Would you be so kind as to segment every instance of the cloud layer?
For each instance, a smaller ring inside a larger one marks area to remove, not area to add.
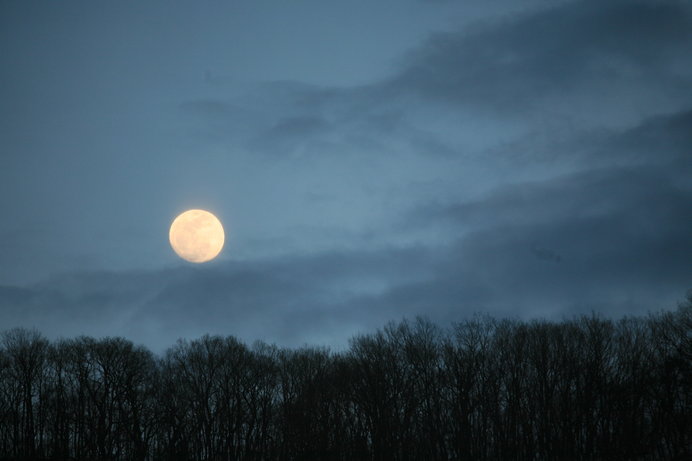
[[[340,82],[258,77],[275,60],[286,62],[285,50],[312,43],[319,38],[298,30],[294,43],[278,44],[258,35],[258,43],[239,42],[209,17],[188,27],[219,46],[206,48],[204,63],[192,42],[177,42],[170,24],[160,26],[180,56],[157,55],[158,42],[109,40],[104,63],[94,57],[88,42],[80,53],[66,26],[44,17],[52,48],[73,50],[64,63],[53,60],[55,81],[48,85],[41,74],[5,72],[20,83],[2,116],[10,130],[1,138],[7,154],[0,177],[0,206],[10,219],[0,225],[3,259],[0,269],[0,326],[35,326],[50,335],[125,335],[157,349],[179,338],[217,332],[284,344],[320,343],[341,347],[351,335],[406,316],[424,315],[446,324],[480,311],[497,315],[558,318],[592,310],[616,316],[672,307],[692,285],[692,90],[691,82],[692,10],[686,1],[535,2],[525,9],[456,2],[416,2],[405,7],[436,31],[421,41],[421,24],[412,36],[381,19],[377,37],[389,32],[418,44],[401,50],[387,71],[378,70],[377,77],[340,77],[324,70],[327,55],[337,67],[343,55],[321,52],[312,65],[306,50],[283,75],[308,75],[312,69]],[[231,224],[228,256],[207,266],[177,266],[157,231],[170,214],[201,204],[211,206]],[[232,43],[258,62],[245,81],[206,70],[208,63],[223,62]],[[196,66],[204,77],[196,85],[166,77]],[[9,44],[15,68],[32,67],[20,60],[19,39]],[[264,11],[233,12],[273,23]],[[342,42],[362,43],[365,39],[343,30]],[[119,63],[126,71],[120,80],[105,70]],[[363,63],[376,58],[363,45],[359,48]],[[329,16],[330,9],[315,8],[313,14]],[[58,118],[54,107],[64,108],[65,118]]]

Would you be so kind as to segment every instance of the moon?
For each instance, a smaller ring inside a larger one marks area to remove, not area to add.
[[[207,211],[199,209],[191,209],[177,216],[171,224],[169,232],[169,241],[174,251],[183,259],[193,263],[203,263],[214,259],[222,250],[225,239],[224,229],[219,219],[213,214]]]

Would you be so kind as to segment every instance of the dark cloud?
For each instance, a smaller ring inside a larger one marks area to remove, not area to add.
[[[304,152],[308,150],[316,151],[320,145],[325,146],[330,142],[328,138],[332,130],[330,124],[323,118],[312,116],[297,116],[282,119],[261,133],[249,143],[249,147],[254,151],[288,154]]]
[[[441,322],[456,321],[478,311],[525,317],[557,317],[596,310],[608,315],[641,314],[649,310],[673,306],[690,285],[689,262],[692,258],[689,224],[692,220],[692,186],[674,184],[664,170],[649,168],[630,168],[592,171],[555,179],[499,189],[485,199],[426,211],[424,222],[431,226],[447,225],[459,235],[449,244],[294,255],[252,262],[219,263],[208,268],[184,268],[150,272],[77,274],[27,288],[3,287],[0,296],[3,325],[23,324],[64,333],[112,334],[121,333],[161,348],[181,336],[193,336],[207,332],[231,333],[250,341],[258,338],[291,345],[320,341],[341,347],[350,335],[394,319],[422,314]]]
[[[689,161],[692,150],[692,110],[688,109],[678,113],[655,116],[639,125],[608,137],[605,141],[603,147],[597,150],[597,156],[601,158],[618,157],[620,161],[625,160],[632,163],[648,162],[659,163],[666,163],[672,161]]]
[[[348,308],[351,301],[364,293],[378,293],[391,285],[417,279],[430,271],[432,262],[427,252],[421,249],[410,248],[372,251],[319,253],[313,256],[293,256],[253,262],[213,263],[212,267],[112,273],[78,273],[57,277],[49,281],[27,287],[0,286],[0,324],[10,326],[21,324],[64,335],[90,334],[95,336],[121,334],[162,348],[179,337],[187,337],[208,332],[235,334],[249,341],[260,339],[295,345],[329,339],[335,345],[343,344],[357,327],[368,323],[370,316],[358,317],[356,312]],[[304,322],[306,317],[314,318],[312,322]]]
[[[692,185],[692,63],[692,14],[688,1],[583,1],[535,3],[519,11],[501,7],[474,24],[436,21],[437,32],[400,57],[397,65],[370,78],[309,83],[281,79],[310,74],[308,43],[325,43],[335,61],[312,63],[322,69],[340,64],[337,43],[368,43],[349,29],[339,42],[305,34],[294,48],[244,25],[202,15],[180,42],[178,26],[165,28],[165,41],[143,22],[127,42],[113,24],[106,40],[85,41],[86,59],[75,45],[81,35],[46,13],[42,19],[51,31],[50,47],[21,48],[33,32],[26,12],[12,28],[12,64],[3,68],[11,84],[4,87],[11,104],[3,114],[12,127],[1,147],[12,154],[0,166],[0,207],[8,219],[1,229],[0,327],[35,326],[50,335],[124,335],[162,350],[177,338],[217,333],[292,345],[308,342],[343,346],[349,336],[405,316],[425,315],[444,323],[481,311],[500,315],[557,317],[594,309],[607,315],[633,314],[673,306],[690,285]],[[165,222],[179,207],[213,203],[230,222],[228,258],[201,267],[166,267]],[[430,10],[469,13],[466,1],[433,8],[418,4],[411,8],[423,20]],[[266,30],[278,30],[291,21],[251,9],[247,14],[267,21]],[[243,66],[255,66],[243,84],[233,72]],[[246,43],[227,33],[239,30],[261,43]],[[56,67],[50,82],[40,71],[45,61]],[[157,49],[177,50],[160,64]],[[231,62],[227,68],[205,72],[217,62]],[[61,64],[59,51],[68,49],[69,65]],[[389,23],[376,36],[386,41]],[[188,22],[184,9],[170,12]],[[103,67],[104,48],[113,64]],[[364,46],[355,61],[369,57]],[[302,32],[283,29],[283,38]],[[198,67],[198,83],[189,83]],[[391,17],[383,6],[380,18]]]
[[[411,151],[420,155],[464,156],[512,150],[513,159],[545,161],[546,155],[538,150],[575,151],[574,144],[567,146],[558,142],[583,142],[584,131],[615,126],[626,130],[654,115],[677,112],[692,104],[692,67],[686,57],[692,46],[692,11],[686,2],[618,1],[580,1],[559,3],[464,27],[457,31],[438,33],[405,56],[392,76],[374,83],[349,87],[323,87],[283,81],[261,85],[241,99],[184,102],[183,108],[217,121],[213,132],[225,134],[226,140],[254,152],[309,155],[348,154],[365,150],[376,155],[399,156]],[[509,130],[497,122],[503,119],[513,120]]]
[[[635,82],[638,86],[658,87],[664,85],[690,96],[689,86],[684,83],[690,75],[690,66],[680,66],[681,58],[692,45],[692,22],[689,5],[682,2],[606,2],[585,1],[563,4],[521,17],[511,17],[502,23],[486,27],[479,27],[477,31],[439,34],[412,55],[405,70],[391,81],[383,84],[390,91],[395,88],[445,102],[474,103],[477,107],[490,107],[512,112],[534,108],[538,98],[550,96],[563,100],[575,94],[594,100],[604,88],[617,89],[616,84]]]
[[[550,262],[559,263],[562,261],[562,257],[554,251],[550,249],[541,247],[535,244],[531,245],[531,253],[537,258],[546,261]]]
[[[652,206],[651,211],[668,209],[666,205],[685,204],[686,191],[670,184],[674,179],[668,171],[647,166],[635,168],[592,170],[543,181],[506,186],[496,190],[483,200],[444,206],[434,206],[425,207],[411,219],[417,222],[429,222],[438,220],[450,220],[457,226],[463,226],[468,229],[482,229],[488,226],[520,226],[536,225],[577,216],[588,218],[614,215],[624,208],[630,207],[634,209]],[[681,174],[688,173],[688,170],[675,172]],[[660,196],[661,200],[653,205]]]
[[[682,189],[671,185],[665,176],[642,169],[604,171],[597,175],[583,175],[498,191],[488,199],[440,211],[424,220],[432,225],[441,220],[452,220],[460,238],[448,247],[438,266],[438,276],[423,282],[395,287],[386,295],[370,301],[377,306],[394,306],[409,314],[420,311],[445,321],[457,313],[473,309],[510,315],[551,317],[595,310],[614,315],[637,314],[674,304],[676,296],[680,298],[690,284],[689,261],[692,256],[689,224],[692,220],[692,188]],[[547,265],[545,259],[561,263]]]
[[[679,162],[685,163],[689,161],[689,153],[692,148],[692,112],[684,107],[682,111],[665,114],[658,114],[645,118],[639,123],[616,129],[601,127],[570,130],[557,130],[551,133],[539,133],[533,132],[488,152],[503,159],[512,165],[528,167],[566,163],[572,169],[595,169],[615,166],[642,165],[649,164],[670,166]]]
[[[507,309],[513,306],[521,313],[540,312],[546,315],[593,309],[622,314],[644,311],[661,300],[665,293],[682,293],[692,281],[688,267],[692,252],[692,242],[689,237],[692,214],[692,161],[682,153],[692,151],[692,146],[685,125],[689,113],[654,118],[633,129],[601,137],[590,146],[593,150],[585,154],[588,159],[608,151],[609,167],[591,168],[547,179],[498,187],[480,199],[442,205],[433,203],[419,208],[409,219],[408,224],[414,226],[433,226],[460,237],[449,248],[442,276],[421,286],[424,302],[415,303],[411,310],[424,309],[428,305],[443,306],[452,300],[491,309]],[[391,294],[400,303],[416,298],[409,293],[398,295],[396,290]],[[622,165],[629,158],[630,164]]]

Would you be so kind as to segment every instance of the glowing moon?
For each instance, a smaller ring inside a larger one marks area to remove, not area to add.
[[[181,258],[194,263],[201,263],[209,261],[216,257],[223,248],[225,237],[223,226],[217,217],[208,211],[197,209],[193,209],[184,212],[175,218],[171,225],[169,233],[169,240],[173,249]]]

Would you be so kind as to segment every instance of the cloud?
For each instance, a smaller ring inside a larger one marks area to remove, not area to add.
[[[124,335],[157,348],[163,348],[179,338],[209,333],[234,334],[248,341],[259,339],[297,346],[304,342],[342,344],[363,325],[368,323],[369,317],[354,318],[348,310],[336,312],[338,308],[358,296],[382,292],[391,285],[417,279],[430,270],[428,254],[416,248],[349,252],[324,252],[310,256],[292,255],[262,261],[215,263],[201,267],[182,267],[168,270],[78,273],[56,277],[48,281],[26,287],[0,286],[0,324],[10,326],[20,325],[37,328],[53,335]]]
[[[582,159],[606,158],[592,167],[585,161],[578,170],[545,179],[504,184],[475,200],[453,200],[445,204],[434,202],[419,206],[409,217],[406,225],[438,229],[437,233],[457,236],[447,251],[448,259],[439,266],[441,276],[418,287],[417,293],[426,293],[418,303],[408,290],[393,290],[390,296],[400,304],[411,303],[410,311],[430,309],[427,305],[452,307],[453,303],[479,306],[487,310],[504,312],[511,305],[520,313],[566,314],[591,309],[608,311],[612,314],[640,313],[648,309],[674,304],[672,293],[679,297],[690,284],[688,262],[692,254],[689,225],[692,220],[692,163],[687,154],[692,148],[692,140],[685,125],[690,113],[685,112],[653,118],[634,128],[590,139]]]
[[[529,317],[539,316],[556,317],[595,310],[612,315],[642,314],[647,311],[672,306],[690,285],[689,264],[692,253],[688,222],[692,222],[692,188],[677,188],[658,172],[612,169],[594,176],[581,174],[571,178],[500,190],[487,199],[438,211],[423,221],[434,226],[441,220],[454,221],[450,231],[458,233],[459,238],[445,249],[444,257],[438,260],[436,276],[422,282],[395,287],[385,295],[369,299],[371,309],[393,307],[407,314],[424,313],[436,319],[450,319],[462,312],[477,310],[502,315]]]
[[[181,106],[190,116],[203,116],[214,136],[250,152],[287,156],[357,155],[358,151],[377,156],[402,157],[411,152],[421,156],[477,156],[514,146],[555,148],[555,138],[579,136],[584,130],[629,129],[651,116],[677,112],[692,104],[692,91],[688,83],[692,75],[692,66],[686,56],[692,47],[692,10],[686,2],[624,1],[586,1],[561,2],[450,31],[437,33],[404,56],[391,76],[372,83],[347,88],[314,86],[292,82],[269,82],[247,92],[246,96],[187,101]]]
[[[73,274],[28,287],[0,287],[0,324],[33,326],[52,334],[124,335],[160,350],[179,337],[193,337],[206,333],[233,334],[247,341],[258,339],[294,346],[308,342],[343,347],[351,335],[380,326],[389,320],[423,315],[445,324],[480,311],[503,316],[558,318],[592,310],[615,316],[673,307],[689,286],[689,262],[692,258],[689,224],[692,220],[692,185],[671,180],[669,172],[663,168],[629,167],[575,173],[565,177],[500,188],[485,198],[456,205],[417,211],[416,224],[442,228],[455,236],[450,242],[295,254],[253,261],[220,262],[201,267],[184,267],[155,271]]]
[[[540,247],[534,244],[531,248],[531,253],[537,258],[541,260],[556,263],[560,263],[562,260],[562,256],[561,256],[551,249]]]
[[[604,158],[613,157],[621,161],[626,161],[630,163],[666,163],[672,161],[684,161],[689,158],[689,154],[692,149],[692,110],[688,108],[676,113],[655,116],[636,126],[610,136],[604,140],[603,146],[595,150],[594,161],[597,157]]]
[[[178,106],[187,126],[206,151],[233,158],[233,163],[213,162],[223,179],[225,185],[252,177],[246,189],[227,189],[262,212],[247,215],[248,223],[265,212],[277,233],[257,236],[290,240],[296,227],[308,243],[300,250],[258,259],[144,271],[80,272],[21,287],[0,286],[0,325],[34,326],[53,335],[124,335],[160,350],[180,338],[216,332],[289,345],[308,343],[343,345],[351,335],[404,316],[426,315],[444,324],[479,311],[502,315],[557,317],[594,309],[613,316],[673,306],[690,285],[692,176],[692,92],[688,84],[692,69],[687,54],[692,47],[690,7],[684,2],[598,2],[589,0],[563,3],[450,32],[439,33],[405,56],[389,78],[348,88],[327,88],[293,82],[275,82],[224,93],[224,82],[215,82],[205,97],[188,99]],[[327,229],[338,229],[340,238],[330,238]]]
[[[596,309],[608,315],[640,314],[652,309],[672,307],[690,286],[689,265],[692,255],[689,224],[692,220],[692,179],[690,111],[685,111],[649,118],[639,125],[622,130],[603,130],[562,143],[566,156],[579,152],[579,166],[565,173],[527,181],[504,182],[474,199],[460,199],[452,193],[445,201],[422,202],[416,195],[404,219],[389,224],[388,235],[407,234],[423,227],[439,237],[407,244],[384,243],[288,254],[258,260],[218,262],[203,266],[144,271],[86,272],[59,276],[33,286],[0,286],[0,324],[7,326],[33,326],[56,335],[124,335],[160,350],[178,339],[207,333],[234,334],[249,342],[258,339],[294,346],[306,342],[343,346],[351,335],[405,316],[425,315],[444,324],[480,311],[501,315],[558,317]],[[274,127],[290,136],[323,128],[321,119],[289,118]]]
[[[280,153],[299,153],[308,150],[317,150],[320,145],[324,146],[329,144],[329,137],[333,130],[329,123],[323,118],[312,116],[291,116],[279,120],[270,127],[259,134],[250,142],[249,147],[254,151]]]
[[[443,102],[473,104],[476,109],[487,108],[515,113],[539,106],[542,98],[551,97],[564,101],[571,96],[578,95],[583,98],[609,100],[608,95],[601,95],[600,91],[609,88],[615,92],[622,83],[652,89],[665,87],[690,96],[689,87],[684,84],[690,74],[690,66],[681,66],[681,59],[692,44],[689,32],[692,22],[689,6],[681,2],[608,2],[582,1],[564,4],[517,17],[509,17],[503,23],[456,32],[439,34],[411,55],[403,71],[383,85],[390,91],[392,87]]]

